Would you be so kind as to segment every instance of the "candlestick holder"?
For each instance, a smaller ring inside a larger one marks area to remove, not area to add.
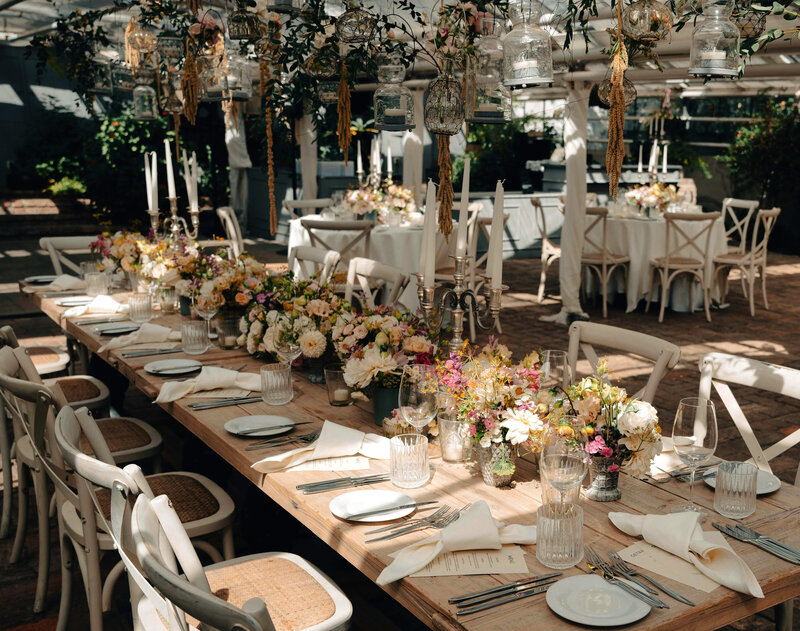
[[[172,242],[176,243],[181,234],[185,234],[189,239],[193,240],[197,238],[199,227],[199,209],[189,208],[191,230],[188,223],[184,217],[179,216],[178,211],[177,197],[169,197],[170,215],[160,221],[160,214],[158,209],[153,210],[149,209],[146,211],[150,218],[151,226],[153,233],[163,238],[169,237]]]
[[[463,344],[463,335],[464,315],[470,309],[474,315],[476,324],[482,330],[489,330],[494,327],[502,306],[502,292],[509,288],[504,285],[500,288],[491,288],[491,277],[483,276],[484,282],[481,292],[484,298],[483,310],[479,306],[479,301],[475,291],[465,286],[466,269],[470,256],[450,256],[454,260],[453,287],[445,290],[437,301],[435,297],[436,286],[425,287],[422,273],[416,274],[418,299],[427,328],[439,336],[446,311],[451,311],[452,327],[452,337],[449,343],[449,352],[458,352]]]

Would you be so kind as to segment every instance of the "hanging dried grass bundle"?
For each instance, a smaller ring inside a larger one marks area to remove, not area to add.
[[[179,137],[180,127],[181,122],[180,119],[180,112],[176,112],[172,114],[174,126],[175,138],[175,155],[177,156],[181,155],[180,152],[180,141]]]
[[[617,47],[612,60],[611,90],[609,97],[609,124],[608,141],[606,157],[606,168],[609,181],[609,195],[616,201],[622,164],[625,155],[624,134],[625,109],[626,107],[623,83],[624,73],[628,66],[628,57],[626,48],[622,39],[621,29],[620,2],[617,2]]]
[[[349,85],[347,81],[347,72],[345,61],[342,59],[341,70],[341,74],[338,86],[338,121],[337,134],[339,147],[343,151],[345,166],[347,166],[348,162],[349,147],[351,143],[351,97]]]
[[[186,45],[186,54],[181,82],[181,87],[183,95],[183,104],[184,114],[191,125],[195,125],[198,106],[198,102],[197,98],[199,87],[199,78],[196,66],[194,53],[188,39]]]
[[[265,103],[265,120],[266,130],[267,152],[268,191],[269,207],[269,226],[270,234],[273,235],[277,232],[277,207],[275,195],[275,182],[273,124],[273,117],[270,105],[271,97],[271,88],[270,83],[272,76],[271,65],[269,61],[262,58],[259,65],[260,71],[259,79],[261,96]]]
[[[131,45],[131,37],[136,29],[136,25],[137,19],[135,15],[131,15],[130,21],[124,33],[125,55],[125,61],[131,68],[135,72],[140,63],[140,55],[138,50]]]
[[[454,193],[452,183],[453,168],[450,153],[450,135],[438,135],[438,147],[439,155],[438,159],[439,171],[439,187],[437,193],[437,198],[439,205],[438,223],[440,232],[448,239],[449,235],[452,231],[452,213]]]
[[[203,8],[201,0],[188,0],[187,2],[188,8],[191,13],[196,14]]]

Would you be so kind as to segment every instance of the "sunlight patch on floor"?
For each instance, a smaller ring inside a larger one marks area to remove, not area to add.
[[[4,252],[7,258],[18,258],[29,257],[33,254],[28,250],[5,250]]]

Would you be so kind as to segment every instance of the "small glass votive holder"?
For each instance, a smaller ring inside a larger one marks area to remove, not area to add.
[[[181,347],[184,353],[191,355],[199,355],[205,353],[208,349],[210,345],[205,321],[197,320],[190,320],[181,322]],[[149,297],[146,293],[141,295]]]
[[[715,511],[721,515],[734,519],[742,519],[754,513],[756,508],[758,467],[750,463],[738,462],[723,462],[718,466],[715,483],[714,506]]]
[[[90,296],[96,296],[105,294],[108,292],[109,280],[109,276],[103,272],[94,271],[84,275],[84,279],[86,284],[86,294]]]
[[[176,312],[178,299],[177,292],[174,286],[162,286],[157,291],[157,296],[160,309],[162,314],[171,314]]]
[[[551,569],[565,569],[573,566],[580,562],[584,555],[583,542],[583,510],[578,504],[553,502],[541,505],[537,511],[537,533],[536,556],[540,563]]]
[[[142,324],[151,320],[153,316],[151,299],[149,294],[139,293],[130,295],[128,299],[129,313],[130,320],[138,324]]]
[[[401,488],[416,488],[425,484],[430,479],[430,470],[428,460],[428,442],[427,437],[421,434],[401,434],[390,438],[391,470],[391,480],[394,485]]]
[[[214,320],[220,348],[225,349],[239,349],[238,338],[240,334],[239,329],[239,324],[240,318],[237,316],[219,316]]]
[[[442,411],[438,413],[439,442],[443,461],[451,463],[456,463],[463,462],[469,459],[471,451],[471,441],[467,429],[467,424],[459,420],[454,412]]]
[[[90,273],[95,273],[99,271],[98,265],[96,261],[93,260],[89,261],[84,261],[80,262],[80,272],[81,278],[85,279],[86,275]]]
[[[269,364],[262,366],[260,370],[261,380],[261,388],[262,400],[269,405],[283,405],[291,401],[293,397],[293,391],[291,375],[291,366],[284,363],[278,363],[276,364]]]
[[[352,403],[351,393],[352,391],[351,387],[346,384],[344,377],[344,372],[338,368],[324,368],[324,375],[328,394],[329,404],[333,406],[346,406]]]

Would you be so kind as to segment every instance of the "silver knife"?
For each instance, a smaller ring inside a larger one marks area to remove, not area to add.
[[[540,579],[534,583],[532,582],[519,586],[513,586],[509,587],[503,591],[480,597],[468,602],[463,602],[456,605],[460,608],[467,609],[496,599],[505,597],[519,592],[523,592],[549,585],[556,582],[556,578],[552,577],[548,579]]]
[[[295,489],[299,490],[306,489],[324,485],[337,484],[347,482],[370,479],[377,477],[382,477],[389,474],[387,473],[377,473],[375,474],[369,474],[361,476],[357,476],[337,478],[315,482],[305,483],[297,485]]]
[[[124,322],[127,320],[124,318],[115,318],[113,319],[107,318],[103,319],[76,320],[73,320],[73,324],[81,326],[107,323]]]
[[[247,435],[256,433],[268,430],[290,428],[301,425],[311,423],[310,421],[308,422],[299,422],[295,423],[278,425],[274,426],[268,426],[251,428],[234,432],[239,435]]]
[[[58,297],[79,296],[83,295],[86,292],[83,290],[73,290],[71,291],[65,291],[45,293],[40,294],[42,298],[54,298]]]
[[[751,536],[771,543],[787,551],[787,552],[800,558],[800,551],[778,540],[746,527],[741,524],[735,524],[735,528],[742,531]]]
[[[449,598],[448,602],[452,604],[459,603],[486,595],[524,586],[562,575],[561,571],[548,574],[522,579],[476,592],[456,597]]]
[[[125,352],[121,353],[122,357],[129,358],[143,357],[147,356],[156,355],[170,354],[182,352],[182,349],[179,348],[175,349],[155,349]]]
[[[314,494],[328,491],[360,486],[385,482],[390,481],[390,477],[387,473],[386,477],[378,478],[367,480],[352,482],[340,485],[331,485],[320,488],[305,489],[302,494]]]
[[[240,399],[221,401],[212,403],[192,404],[188,406],[195,411],[202,410],[207,410],[222,407],[247,404],[262,401],[262,397],[257,397],[253,397],[241,398]]]
[[[651,577],[641,573],[637,575],[648,581],[657,588],[669,596],[678,601],[691,606],[695,606],[695,603],[673,591]]]
[[[438,501],[427,501],[423,502],[417,502],[383,508],[345,516],[341,518],[347,520],[352,520],[381,514],[409,508],[416,508],[438,503]]]
[[[776,546],[770,545],[765,542],[747,538],[730,527],[721,525],[712,521],[712,525],[718,530],[737,540],[753,545],[775,556],[793,564],[800,565],[800,558],[799,558]]]
[[[459,609],[455,615],[465,615],[482,611],[504,604],[546,592],[549,588],[549,584],[542,586],[537,586],[530,589],[521,591],[509,596],[497,600],[472,607]]]

